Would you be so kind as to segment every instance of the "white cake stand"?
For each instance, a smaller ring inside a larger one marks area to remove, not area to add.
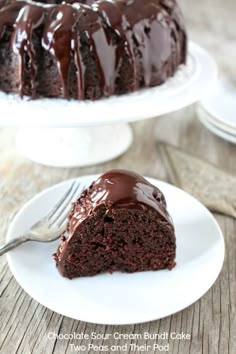
[[[49,166],[66,167],[85,166],[104,162],[119,156],[127,150],[132,141],[132,131],[127,122],[131,122],[163,115],[185,107],[203,98],[215,84],[217,77],[217,69],[214,61],[207,52],[196,44],[190,42],[187,64],[180,67],[175,76],[159,87],[144,89],[137,92],[120,96],[114,96],[96,101],[87,101],[81,102],[73,100],[69,101],[58,99],[46,99],[30,100],[25,97],[22,101],[17,95],[0,93],[0,105],[1,109],[0,126],[16,126],[20,128],[17,137],[17,149],[25,156],[36,162]]]

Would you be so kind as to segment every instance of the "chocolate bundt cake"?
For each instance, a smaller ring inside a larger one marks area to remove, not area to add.
[[[185,63],[186,57],[186,33],[181,12],[175,0],[48,0],[35,1],[29,0],[0,0],[0,90],[8,93],[14,92],[34,98],[39,97],[58,97],[80,99],[96,99],[116,94],[121,94],[135,91],[140,88],[160,85],[173,75],[180,64]]]
[[[123,170],[111,170],[100,177],[87,188],[73,205],[69,218],[66,232],[62,236],[57,252],[53,255],[60,273],[67,278],[71,278],[83,276],[91,276],[99,273],[116,271],[131,272],[150,270],[156,270],[166,268],[172,269],[175,265],[175,258],[176,248],[174,228],[170,217],[166,209],[166,201],[161,191],[142,177],[135,173]]]

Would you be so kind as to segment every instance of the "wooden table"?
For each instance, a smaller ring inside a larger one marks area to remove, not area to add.
[[[236,221],[228,217],[215,215],[224,234],[226,246],[224,267],[219,277],[211,289],[198,301],[187,309],[164,319],[144,324],[124,326],[111,326],[95,325],[77,321],[59,315],[43,307],[27,295],[16,282],[8,268],[5,256],[0,258],[0,352],[4,354],[28,354],[75,353],[73,345],[87,345],[91,342],[95,345],[124,345],[133,343],[133,352],[158,353],[153,348],[154,343],[161,345],[169,344],[168,353],[191,354],[204,353],[236,353],[236,264],[235,260],[236,248]],[[203,127],[196,118],[194,106],[168,116],[133,124],[135,141],[127,153],[114,161],[102,165],[79,169],[61,169],[44,167],[33,163],[17,155],[14,146],[15,131],[11,129],[0,129],[0,213],[1,217],[0,234],[0,241],[3,242],[10,222],[15,212],[29,199],[45,188],[65,179],[81,175],[99,172],[112,168],[126,168],[135,170],[140,173],[169,181],[169,177],[166,172],[156,145],[157,141],[171,142],[184,150],[210,161],[232,174],[236,174],[236,147],[214,136]],[[202,0],[196,1],[182,0],[181,4],[186,16],[191,37],[207,48],[215,57],[223,75],[230,76],[235,68],[236,48],[236,33],[231,31],[235,26],[234,17],[236,10],[235,0],[226,0],[222,6],[222,0]],[[81,340],[49,339],[48,334],[55,336],[74,333],[91,335],[92,331],[98,334],[111,334],[111,339],[116,331],[119,335],[128,334],[134,339]],[[145,332],[152,334],[175,333],[189,335],[192,339],[146,340],[136,338],[137,334]],[[89,353],[105,353],[94,349]],[[81,348],[80,352],[88,353]],[[112,351],[117,353],[122,351]]]

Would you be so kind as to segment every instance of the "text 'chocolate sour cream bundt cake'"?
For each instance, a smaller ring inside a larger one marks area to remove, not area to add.
[[[48,0],[35,1],[29,0],[0,0],[0,90],[8,93],[12,92],[19,93],[21,97],[25,95],[35,98],[40,97],[56,97],[93,100],[115,94],[121,94],[135,91],[141,88],[160,85],[175,73],[179,65],[185,63],[186,57],[186,34],[182,14],[175,0]]]
[[[119,271],[132,273],[137,271],[156,270],[167,268],[172,269],[175,265],[176,243],[174,228],[172,221],[167,211],[165,198],[160,190],[138,174],[123,170],[111,170],[100,177],[87,188],[73,205],[68,221],[67,230],[62,236],[57,251],[53,256],[60,272],[63,276],[70,278],[95,275],[104,272],[110,272]]]

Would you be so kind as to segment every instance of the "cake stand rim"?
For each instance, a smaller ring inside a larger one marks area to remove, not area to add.
[[[168,89],[163,93],[163,88],[165,84],[151,88],[146,88],[130,94],[112,97],[94,101],[67,101],[60,99],[46,99],[31,101],[29,102],[26,98],[22,101],[17,95],[0,93],[0,104],[2,111],[7,113],[0,116],[0,126],[37,127],[86,127],[100,125],[106,125],[131,122],[147,119],[162,115],[167,114],[195,103],[206,95],[217,80],[217,67],[215,62],[207,50],[203,48],[195,42],[189,41],[188,48],[188,55],[193,57],[195,61],[195,70],[188,80],[181,86],[174,89]],[[157,99],[161,99],[158,105],[155,104]],[[167,80],[167,83],[174,79],[176,75],[174,77]],[[79,112],[82,117],[76,117]],[[57,115],[52,119],[56,111]],[[51,108],[47,106],[50,104]]]

